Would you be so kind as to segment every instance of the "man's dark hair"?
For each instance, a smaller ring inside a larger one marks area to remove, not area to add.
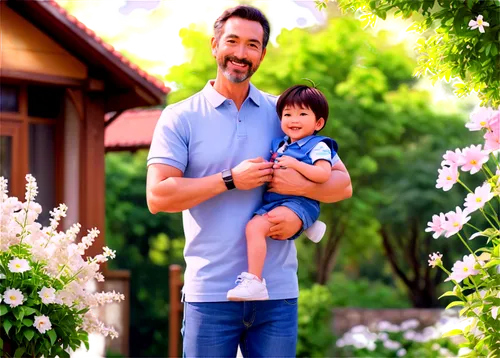
[[[227,20],[232,17],[236,17],[247,20],[251,21],[255,21],[260,23],[264,31],[263,42],[263,49],[265,49],[268,43],[270,34],[270,26],[268,21],[264,14],[259,10],[253,7],[244,5],[241,5],[236,7],[225,10],[221,16],[215,21],[214,26],[214,34],[217,41],[220,39],[222,30]]]
[[[278,115],[281,121],[283,111],[287,106],[290,107],[309,108],[315,115],[317,120],[323,118],[325,122],[325,127],[328,117],[329,109],[327,100],[323,93],[316,88],[305,85],[296,85],[289,88],[282,93],[277,102],[276,108]]]

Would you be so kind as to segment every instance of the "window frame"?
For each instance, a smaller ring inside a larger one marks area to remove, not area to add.
[[[64,188],[64,107],[58,118],[41,118],[28,115],[28,87],[31,83],[16,81],[5,81],[4,84],[14,85],[19,87],[19,112],[0,112],[0,134],[12,137],[12,163],[9,196],[15,196],[24,201],[25,193],[25,186],[26,182],[25,177],[30,171],[29,164],[29,124],[41,124],[55,126],[54,160],[55,196],[54,201],[56,205],[63,202]],[[62,102],[60,106],[64,106],[64,96],[61,97]],[[54,208],[44,208],[44,210],[51,210]],[[35,84],[38,86],[44,86],[44,84]]]

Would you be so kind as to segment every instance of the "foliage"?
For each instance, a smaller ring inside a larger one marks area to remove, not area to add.
[[[467,95],[473,91],[477,91],[483,105],[500,106],[500,0],[414,0],[410,1],[388,0],[338,0],[338,5],[343,11],[358,10],[362,13],[360,17],[364,25],[374,25],[377,17],[385,20],[388,12],[395,10],[394,16],[406,18],[415,17],[415,21],[407,30],[422,33],[431,28],[435,28],[435,33],[427,39],[419,38],[416,49],[420,56],[414,74],[418,76],[430,74],[432,80],[445,79],[449,82],[451,78],[459,78],[462,82],[456,84],[456,94],[461,97]],[[317,2],[321,8],[325,7],[326,1]],[[479,26],[483,21],[484,26]]]
[[[330,328],[331,312],[331,308],[333,304],[332,295],[326,287],[315,284],[309,289],[302,289],[300,295],[298,310],[298,334],[297,357],[326,357],[331,346],[333,337]]]
[[[446,307],[461,307],[460,315],[464,317],[465,327],[454,329],[446,334],[450,336],[457,335],[463,336],[467,341],[463,346],[472,350],[469,356],[474,357],[478,355],[492,357],[498,356],[500,352],[500,322],[497,318],[500,302],[500,219],[497,211],[500,200],[500,165],[498,161],[498,152],[500,148],[500,111],[483,108],[471,115],[471,121],[465,125],[472,131],[481,131],[484,135],[484,144],[470,146],[445,152],[436,187],[449,192],[457,182],[469,192],[466,197],[463,210],[457,206],[455,211],[451,211],[445,214],[434,215],[427,230],[434,233],[435,238],[442,236],[449,238],[456,235],[470,253],[454,263],[451,273],[444,266],[442,260],[443,254],[433,252],[428,263],[433,267],[438,266],[449,276],[446,280],[454,282],[454,289],[445,293],[442,297],[451,296],[457,299]],[[474,190],[469,189],[461,177],[459,170],[473,174],[481,171],[487,179]],[[483,246],[474,252],[467,242],[474,239],[483,241]],[[483,218],[488,225],[470,224],[472,216]],[[470,237],[464,227],[470,227],[474,233]]]
[[[455,318],[444,318],[434,325],[423,328],[418,320],[414,319],[405,321],[398,325],[385,321],[381,321],[369,327],[362,325],[354,326],[340,338],[336,343],[337,349],[335,356],[342,357],[402,357],[417,358],[424,357],[429,358],[456,357],[458,352],[458,346],[448,339],[441,338],[442,334],[459,321]]]
[[[183,263],[182,253],[184,242],[182,235],[182,226],[180,214],[169,214],[161,213],[153,216],[148,210],[145,196],[147,151],[139,151],[135,153],[107,153],[106,158],[106,241],[122,254],[109,267],[130,270],[131,274],[130,299],[131,305],[130,325],[131,331],[130,356],[164,356],[168,349],[168,335],[169,291],[169,264]]]
[[[105,247],[103,254],[93,257],[81,258],[100,232],[95,229],[90,230],[88,235],[82,238],[79,244],[74,243],[81,226],[77,223],[65,232],[57,230],[60,220],[66,216],[67,207],[63,204],[51,212],[50,226],[43,227],[36,221],[42,211],[41,206],[34,201],[38,192],[35,178],[28,174],[27,179],[25,202],[21,202],[16,198],[7,196],[7,180],[0,176],[0,209],[1,215],[0,248],[0,314],[2,323],[0,329],[0,354],[4,357],[14,356],[47,357],[54,356],[69,357],[69,350],[75,350],[83,344],[88,347],[88,334],[94,332],[115,338],[117,334],[113,328],[106,328],[91,309],[107,303],[118,302],[124,299],[123,295],[109,292],[93,293],[89,287],[95,279],[102,282],[104,278],[99,271],[99,265],[115,257],[115,252]]]
[[[332,295],[332,303],[333,307],[358,307],[374,309],[385,308],[407,308],[412,306],[404,292],[381,282],[374,280],[370,280],[362,278],[351,279],[343,273],[337,272],[331,276],[327,286]]]

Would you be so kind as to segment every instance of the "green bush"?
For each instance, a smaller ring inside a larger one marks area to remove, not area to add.
[[[328,284],[328,289],[332,294],[332,303],[333,307],[354,307],[378,309],[379,308],[406,308],[411,307],[407,294],[395,287],[383,283],[379,281],[370,280],[363,278],[350,279],[345,273],[335,272],[331,277]]]
[[[298,305],[298,334],[297,357],[325,357],[332,346],[334,339],[330,325],[333,300],[330,291],[324,286],[316,284],[309,289],[302,289],[300,293],[300,297]]]

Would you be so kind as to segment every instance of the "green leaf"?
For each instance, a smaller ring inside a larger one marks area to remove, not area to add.
[[[31,330],[25,330],[24,333],[25,338],[30,342],[33,337],[35,333],[34,330],[30,329]]]
[[[24,312],[23,307],[16,307],[13,309],[13,313],[15,317],[18,321],[22,321],[22,320],[24,317]]]
[[[483,266],[483,268],[488,268],[493,266],[500,265],[500,259],[497,259],[490,261]]]
[[[26,318],[24,318],[23,321],[22,321],[25,326],[29,327],[33,326],[34,321],[30,319]]]
[[[3,340],[4,339],[0,338],[0,350],[3,350]]]
[[[489,43],[486,48],[485,54],[487,55],[485,56],[488,56],[490,52],[492,44],[493,43]]]
[[[453,296],[458,296],[452,291],[448,291],[446,292],[439,297],[438,299],[441,299],[442,297]]]
[[[463,333],[462,330],[458,329],[454,329],[450,331],[443,334],[442,336],[443,338],[457,335],[461,335]]]
[[[17,358],[22,358],[24,353],[26,349],[25,347],[20,347],[18,348],[17,348],[14,354],[14,357]]]
[[[475,0],[467,0],[467,6],[469,9],[473,9],[472,8],[475,2]]]
[[[457,306],[463,306],[466,304],[462,301],[453,301],[455,302],[451,302],[446,308],[447,309]]]
[[[493,43],[491,50],[491,54],[492,56],[496,56],[498,53],[498,49],[496,45],[494,44]]]
[[[36,310],[30,307],[24,307],[24,315],[27,316],[31,315],[36,312]]]
[[[57,338],[57,336],[54,330],[52,329],[51,329],[47,331],[47,333],[50,339],[52,345],[54,344]]]
[[[6,305],[0,305],[0,316],[2,316],[8,312],[8,309]]]
[[[12,326],[12,323],[7,319],[5,319],[3,323],[3,326],[6,333],[8,336],[9,331]]]

